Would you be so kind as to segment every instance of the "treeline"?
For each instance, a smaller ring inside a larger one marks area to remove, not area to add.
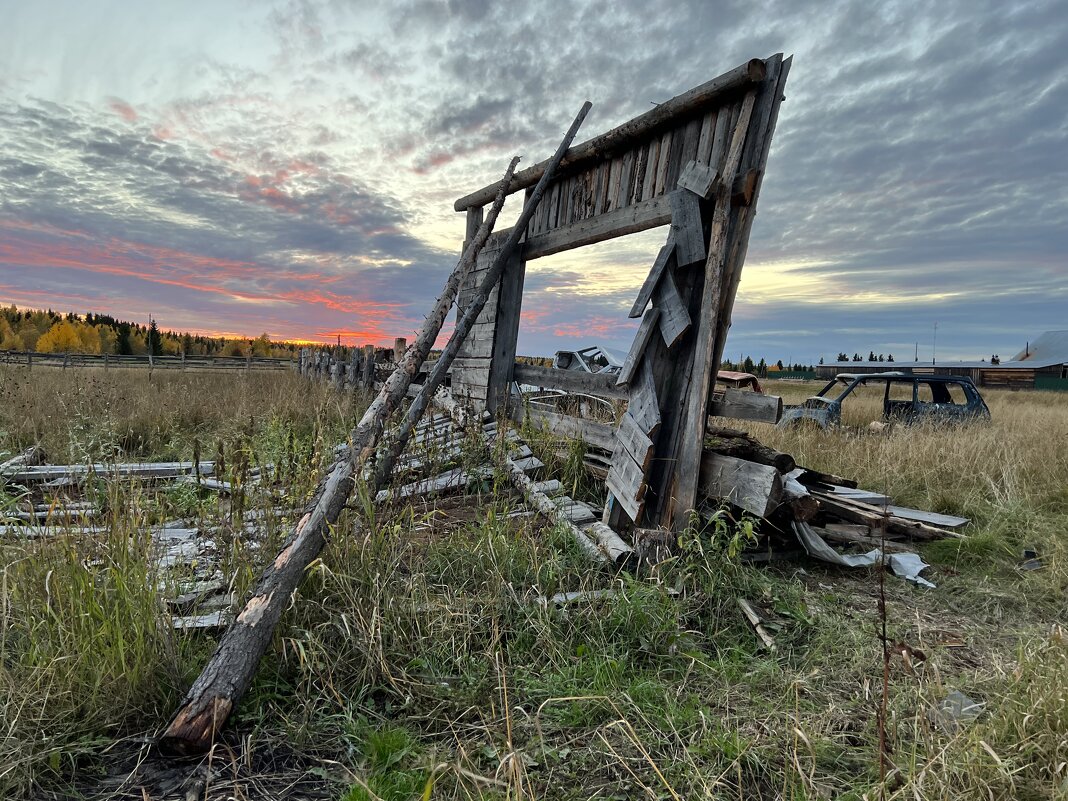
[[[882,353],[877,355],[872,351],[868,354],[867,362],[883,362],[894,363],[894,358],[892,353],[885,357]],[[838,352],[836,362],[862,362],[866,360],[858,353],[854,353],[852,359],[844,352]],[[823,364],[823,360],[821,357],[820,364]]]
[[[750,373],[759,377],[765,378],[778,372],[785,372],[798,373],[815,371],[815,366],[798,363],[784,363],[781,359],[769,365],[762,356],[757,363],[749,356],[745,356],[741,362],[735,363],[728,359],[722,360],[720,369],[725,370]]]
[[[254,339],[238,339],[160,330],[154,321],[146,325],[119,320],[108,315],[89,313],[83,315],[58,313],[51,310],[20,310],[13,306],[0,307],[0,351],[33,351],[45,353],[62,353],[177,356],[182,354],[197,355],[269,358],[290,358],[299,350],[299,345],[282,342],[272,342],[266,332]]]

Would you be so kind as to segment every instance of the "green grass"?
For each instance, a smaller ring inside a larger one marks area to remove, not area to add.
[[[876,575],[806,561],[747,567],[734,557],[749,529],[725,517],[684,537],[681,552],[653,574],[619,575],[585,560],[565,533],[536,517],[507,517],[521,504],[499,476],[463,497],[392,507],[373,515],[360,497],[345,513],[329,547],[310,569],[233,723],[243,749],[294,749],[320,760],[341,798],[879,798],[877,711],[883,678]],[[926,591],[886,578],[889,638],[926,652],[925,662],[890,662],[888,728],[892,768],[886,798],[1068,798],[1068,658],[1065,550],[1068,410],[1038,394],[990,394],[994,423],[977,429],[912,429],[871,436],[857,427],[830,434],[751,426],[753,434],[815,468],[846,475],[909,504],[972,516],[967,539],[924,546],[938,590]],[[109,512],[107,536],[0,543],[0,796],[31,797],[85,783],[108,768],[113,741],[151,734],[166,719],[214,645],[212,634],[173,632],[165,623],[158,584],[177,581],[150,568],[143,524],[180,515],[206,522],[226,520],[230,508],[205,492],[102,483],[93,490]],[[222,445],[229,478],[260,461],[278,464],[296,500],[310,493],[327,447],[342,437],[359,406],[323,388],[229,378],[235,388],[186,378],[157,390],[145,376],[126,373],[74,389],[19,384],[18,399],[33,406],[32,423],[6,411],[0,448],[13,451],[39,438],[51,452],[129,455],[130,430],[139,430],[146,455],[189,458],[196,444],[207,459]],[[532,448],[565,479],[568,493],[595,503],[599,488],[582,473],[579,447],[532,434]],[[270,539],[258,552],[233,533],[220,538],[221,570],[241,595],[273,552]],[[926,711],[954,688],[987,705],[980,719],[952,734],[931,726]],[[778,647],[765,651],[737,609],[739,596],[759,608]],[[184,396],[123,412],[99,400],[132,391]],[[611,589],[613,594],[554,607],[542,600],[560,591]],[[1037,547],[1047,566],[1033,574],[1016,569],[1023,546]],[[248,490],[242,504],[256,510],[276,502],[262,490]],[[69,393],[52,416],[41,410],[54,390]],[[459,461],[480,462],[485,454],[473,443]],[[294,521],[278,521],[270,534],[277,542]]]

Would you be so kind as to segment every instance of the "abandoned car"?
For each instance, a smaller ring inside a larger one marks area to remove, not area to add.
[[[910,374],[898,372],[867,374],[841,373],[817,394],[797,406],[786,406],[778,427],[785,427],[810,422],[824,428],[842,425],[842,402],[859,387],[882,389],[882,416],[884,421],[911,424],[922,422],[963,422],[990,418],[989,409],[970,378],[957,376]],[[836,388],[842,390],[832,396]]]

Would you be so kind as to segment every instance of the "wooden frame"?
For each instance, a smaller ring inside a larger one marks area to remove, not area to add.
[[[752,60],[570,150],[525,229],[520,251],[512,258],[458,357],[453,375],[453,394],[467,397],[475,407],[495,413],[506,409],[512,380],[628,400],[628,410],[616,429],[608,485],[617,501],[605,522],[679,528],[696,504],[701,468],[701,449],[708,414],[724,403],[713,396],[717,365],[721,359],[752,220],[790,62],[779,54],[764,60]],[[538,369],[514,363],[527,261],[668,224],[671,232],[630,313],[643,319],[619,378]],[[461,314],[469,293],[512,230],[495,233],[458,298]],[[490,186],[456,200],[455,209],[467,212],[468,235],[482,220],[482,206],[492,198]],[[764,419],[781,413],[781,402],[770,398],[770,403],[736,404],[740,414]],[[528,190],[545,170],[540,164],[514,175],[508,191]],[[549,418],[552,427],[586,434],[594,429],[586,422],[571,424]],[[599,428],[595,439],[603,445],[608,440]]]

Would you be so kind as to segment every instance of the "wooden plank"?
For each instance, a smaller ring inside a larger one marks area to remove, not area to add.
[[[614,398],[628,398],[627,391],[616,386],[616,375],[597,373],[588,373],[584,371],[555,369],[515,363],[513,369],[513,377],[517,382],[541,387]]]
[[[721,393],[717,392],[713,395],[710,413],[713,416],[773,423],[778,422],[782,414],[782,401],[780,397],[731,388],[727,388]]]
[[[511,412],[512,418],[521,424],[528,420],[533,425],[543,428],[553,435],[562,438],[578,438],[589,444],[610,452],[615,449],[616,441],[614,428],[608,424],[530,407],[526,408],[516,405]]]
[[[731,108],[720,108],[717,114],[712,146],[708,162],[709,166],[721,174],[727,146],[731,133]]]
[[[613,455],[613,460],[606,481],[607,486],[612,493],[615,500],[630,517],[634,521],[639,520],[644,508],[644,498],[647,488],[644,478],[644,473],[625,450],[620,448]]]
[[[662,274],[654,295],[654,308],[660,311],[658,323],[661,334],[667,347],[671,348],[690,327],[691,321],[689,314],[676,287],[672,270],[667,269]]]
[[[501,277],[497,301],[498,305],[495,336],[492,347],[492,358],[488,382],[486,410],[493,414],[506,403],[509,394],[515,360],[522,305],[525,273],[525,264],[519,247],[512,252]]]
[[[524,247],[523,256],[528,261],[571,249],[603,241],[612,238],[638,232],[669,223],[671,219],[670,203],[666,198],[656,197],[627,207],[606,213],[543,233],[529,239]]]
[[[612,160],[610,167],[607,195],[605,207],[606,212],[618,209],[617,201],[618,196],[620,176],[622,165],[621,159],[617,157]]]
[[[621,164],[615,208],[623,208],[629,205],[632,185],[635,156],[634,150],[630,150],[625,153],[621,160]]]
[[[642,198],[642,192],[647,166],[647,161],[650,149],[650,143],[645,143],[636,150],[634,171],[631,183],[631,188],[630,195],[627,201],[627,205],[639,202]]]
[[[646,312],[636,334],[617,380],[617,385],[622,386],[629,383],[645,350],[653,331],[656,330],[661,311],[654,306]]]
[[[645,166],[645,175],[643,181],[640,200],[644,201],[655,197],[655,187],[657,167],[659,156],[660,142],[659,137],[655,137],[648,143],[648,153]]]
[[[652,370],[647,361],[643,360],[635,375],[629,387],[630,397],[627,414],[632,417],[640,429],[651,438],[655,436],[661,424],[661,419],[658,400]]]
[[[669,234],[668,241],[661,249],[635,300],[628,317],[634,318],[641,317],[651,299],[662,274],[667,269],[671,269],[675,266],[674,253],[675,245],[673,237]]]
[[[906,520],[917,521],[941,528],[948,529],[954,529],[962,527],[971,522],[968,518],[891,505],[887,507],[891,515]]]
[[[695,160],[688,163],[684,168],[678,182],[679,188],[687,190],[702,198],[709,199],[716,184],[718,173],[712,168]]]
[[[594,216],[600,216],[605,210],[605,202],[607,197],[608,185],[608,176],[610,169],[610,164],[605,161],[597,165],[596,172],[594,190]]]
[[[675,190],[668,195],[672,211],[671,232],[676,244],[675,254],[679,267],[685,267],[704,260],[706,253],[705,233],[703,229],[699,197],[692,192],[684,190]]]
[[[641,470],[643,475],[647,472],[652,454],[653,442],[644,432],[641,427],[628,412],[623,415],[616,433],[619,445],[626,449]]]
[[[671,154],[672,142],[672,131],[667,131],[661,137],[654,191],[654,196],[659,196],[665,193],[667,184],[668,162]]]
[[[676,129],[666,179],[666,192],[673,192],[677,187],[677,182],[683,167],[687,162],[695,159],[700,129],[700,119],[694,119],[681,128]]]
[[[709,111],[703,116],[701,130],[699,138],[696,160],[701,166],[708,167],[714,138],[717,115],[717,110],[714,109]]]
[[[731,238],[731,249],[727,263],[729,277],[723,297],[716,338],[716,346],[713,357],[716,365],[722,360],[723,350],[731,322],[731,315],[740,280],[741,270],[746,254],[756,201],[762,179],[758,177],[752,196],[751,205],[739,209]],[[761,89],[756,136],[751,137],[754,155],[752,161],[744,160],[744,167],[762,169],[766,163],[786,80],[791,66],[791,59],[783,60],[780,53],[767,60],[768,78]]]
[[[781,504],[783,490],[782,476],[774,467],[763,465],[704,450],[700,465],[699,490],[702,495],[713,500],[723,499],[759,517],[765,518]]]
[[[575,500],[568,496],[564,495],[555,497],[551,499],[563,515],[571,522],[576,525],[580,525],[594,521],[598,519],[598,515],[587,504]]]

